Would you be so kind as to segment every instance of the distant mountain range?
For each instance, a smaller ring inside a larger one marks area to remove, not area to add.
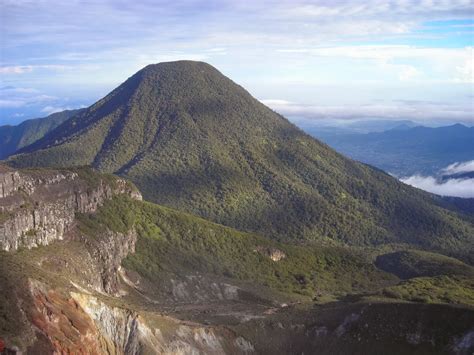
[[[406,124],[402,124],[382,132],[362,133],[346,133],[337,127],[331,128],[327,127],[319,129],[315,128],[307,130],[311,135],[323,141],[339,152],[361,162],[373,165],[399,177],[409,176],[417,174],[426,175],[435,175],[443,168],[453,163],[474,160],[474,127],[469,127],[459,124],[444,127],[432,128],[420,126],[412,127]]]
[[[312,135],[315,134],[329,134],[333,135],[340,134],[351,134],[381,132],[393,129],[400,130],[419,126],[419,124],[410,120],[398,120],[376,119],[371,120],[356,120],[344,122],[337,122],[337,126],[333,120],[322,120],[314,121],[309,124],[306,122],[301,122],[300,127],[308,133]]]
[[[13,126],[9,125],[0,126],[0,159],[4,159],[15,152],[19,149],[28,145],[43,137],[47,133],[65,121],[81,111],[81,109],[75,110],[68,110],[52,114],[46,117],[42,118],[27,120],[18,125]]]

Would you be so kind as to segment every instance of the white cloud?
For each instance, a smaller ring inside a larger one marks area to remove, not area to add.
[[[442,172],[447,175],[474,171],[474,160],[470,160],[472,161],[460,162],[454,163],[443,169]]]
[[[412,66],[408,65],[403,65],[398,67],[399,71],[399,72],[398,76],[401,81],[408,81],[413,79],[420,75],[421,73],[420,71]]]
[[[283,49],[277,51],[284,53],[306,54],[314,57],[331,58],[339,59],[344,58],[356,61],[369,61],[381,68],[398,73],[398,78],[403,81],[413,79],[420,76],[422,69],[431,73],[435,73],[439,80],[450,82],[461,82],[470,83],[474,82],[473,74],[474,56],[472,47],[460,48],[430,48],[402,45],[362,45],[358,46],[343,46],[304,48],[299,47]],[[413,64],[409,64],[402,63],[408,61]],[[433,80],[425,77],[425,81]]]
[[[295,104],[287,100],[277,99],[264,99],[259,101],[263,102],[262,103],[273,108],[274,107],[286,107],[294,105]]]
[[[8,86],[6,87],[0,88],[1,93],[2,95],[17,94],[34,94],[40,92],[36,89],[32,88],[28,88],[16,87]]]
[[[462,82],[470,83],[474,83],[474,54],[473,49],[471,46],[468,50],[470,53],[470,57],[465,59],[464,63],[463,63],[456,67],[457,75],[455,78],[455,81]]]
[[[30,73],[35,70],[37,69],[58,70],[64,70],[68,68],[67,66],[61,65],[17,65],[15,66],[1,66],[0,69],[0,74],[21,74]]]
[[[31,88],[26,88],[4,87],[1,91],[0,107],[5,108],[17,108],[24,107],[30,105],[39,104],[54,101],[58,98],[50,95],[40,94],[39,91]]]
[[[33,69],[33,67],[31,66],[3,66],[1,67],[0,68],[0,73],[3,74],[22,74],[31,72]]]
[[[442,182],[439,181],[433,177],[430,176],[426,177],[417,175],[407,178],[400,180],[407,184],[421,189],[432,193],[444,196],[453,196],[458,197],[469,198],[474,197],[474,179],[452,179]]]
[[[397,119],[426,120],[438,119],[441,120],[463,122],[474,122],[474,116],[470,105],[464,106],[451,104],[421,101],[397,101],[385,103],[379,103],[360,105],[306,105],[278,99],[265,99],[260,101],[280,113],[291,118],[305,119],[309,124],[311,120],[326,119],[348,119],[374,118]]]
[[[323,19],[329,17],[382,17],[389,19],[394,17],[409,18],[423,18],[429,16],[437,16],[442,17],[449,16],[452,18],[462,17],[463,13],[471,11],[472,3],[468,0],[414,0],[410,1],[402,0],[398,0],[388,1],[384,0],[348,1],[315,0],[310,3],[299,2],[295,2],[293,7],[287,9],[287,16],[296,17]]]

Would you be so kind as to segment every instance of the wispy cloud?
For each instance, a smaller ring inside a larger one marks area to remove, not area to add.
[[[4,67],[0,67],[0,74],[22,74],[27,73],[32,71],[32,66],[2,66]]]
[[[63,111],[73,109],[70,107],[65,107],[49,106],[50,105],[46,106],[42,109],[41,110],[42,113],[50,114]]]
[[[340,58],[346,58],[354,60],[368,60],[382,69],[394,72],[400,80],[410,80],[415,78],[419,78],[424,70],[429,70],[430,75],[434,69],[439,75],[434,78],[424,78],[425,81],[438,80],[441,76],[446,81],[474,83],[473,71],[474,63],[474,55],[472,47],[464,48],[428,48],[404,45],[358,45],[356,46],[338,46],[326,47],[306,48],[280,49],[279,52],[305,54],[316,57]],[[415,64],[406,64],[407,60]]]
[[[17,108],[35,104],[40,104],[46,102],[57,100],[57,97],[42,94],[38,95],[30,95],[12,99],[0,99],[0,108]]]
[[[1,66],[0,69],[0,74],[23,74],[33,72],[31,71],[39,69],[56,70],[63,70],[67,69],[67,66],[63,65],[23,65],[25,66],[19,65],[15,65],[17,66]]]
[[[457,162],[450,165],[442,170],[442,173],[447,175],[474,171],[474,160],[470,160],[472,161],[461,162]]]

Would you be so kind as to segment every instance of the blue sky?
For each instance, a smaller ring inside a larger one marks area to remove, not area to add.
[[[2,0],[0,10],[0,76],[0,124],[17,123],[27,118],[40,117],[59,110],[90,105],[147,64],[180,59],[202,60],[208,62],[245,87],[256,97],[278,111],[306,123],[373,118],[410,119],[422,122],[461,122],[474,125],[473,53],[474,23],[473,6],[470,0],[314,1],[291,0],[285,1],[153,1],[149,0],[113,1]]]

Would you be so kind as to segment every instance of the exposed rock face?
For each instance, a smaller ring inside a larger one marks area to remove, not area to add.
[[[30,288],[34,306],[29,313],[30,320],[41,336],[37,336],[36,342],[31,346],[29,350],[39,350],[44,353],[79,354],[94,354],[106,353],[108,343],[100,334],[91,318],[81,309],[79,305],[74,299],[66,297],[53,290],[48,290],[46,285],[35,281],[31,281]]]
[[[37,339],[28,350],[38,350],[43,353],[80,354],[176,354],[251,354],[255,353],[253,345],[243,338],[226,329],[216,329],[195,324],[184,324],[173,318],[162,316],[150,316],[153,324],[135,311],[112,306],[92,295],[73,292],[69,295],[50,289],[46,285],[36,281],[30,281],[30,290],[33,300],[33,308],[28,312],[29,316],[37,331]]]
[[[110,307],[92,296],[76,293],[72,293],[73,298],[90,318],[94,323],[96,329],[104,338],[108,353],[114,353],[137,354],[139,351],[138,314],[128,310]]]
[[[282,251],[276,248],[272,247],[267,247],[259,246],[261,247],[257,247],[255,251],[263,255],[268,257],[272,260],[276,262],[277,262],[285,258],[286,258],[286,254]]]
[[[141,200],[141,194],[124,180],[116,178],[112,181],[107,182],[100,177],[92,183],[81,178],[77,172],[71,171],[17,171],[0,165],[0,250],[16,250],[20,247],[30,248],[51,243],[54,240],[61,240],[74,223],[75,212],[86,213],[94,212],[106,200],[117,194],[127,194],[132,198]]]
[[[227,353],[236,354],[251,354],[255,352],[251,343],[229,331],[221,330],[195,325],[182,324],[177,320],[167,317],[159,316],[154,319],[156,326],[150,326],[144,318],[135,312],[109,306],[92,296],[73,293],[73,298],[93,320],[109,346],[108,352],[119,354],[140,354],[144,353],[157,354],[223,354]]]
[[[99,267],[98,284],[96,288],[97,291],[103,291],[109,294],[117,294],[119,287],[119,270],[122,260],[130,253],[134,253],[137,236],[135,229],[133,229],[124,234],[108,230],[100,235],[99,238],[93,239],[80,235],[75,237],[84,243],[92,259]]]

